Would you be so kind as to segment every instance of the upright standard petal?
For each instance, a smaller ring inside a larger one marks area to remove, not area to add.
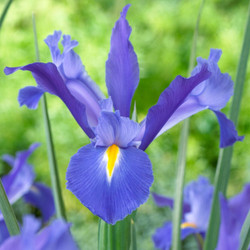
[[[20,67],[13,68],[5,67],[4,71],[6,75],[13,73],[18,70],[29,71],[31,72],[38,85],[42,90],[51,94],[57,95],[66,105],[80,126],[83,130],[90,138],[94,138],[94,134],[88,123],[86,114],[86,110],[85,106],[74,97],[70,92],[64,83],[63,79],[58,71],[56,66],[52,63],[35,63]]]
[[[71,39],[70,35],[63,35],[63,38],[61,42],[63,46],[63,51],[61,54],[58,44],[61,39],[61,32],[55,31],[53,35],[49,35],[45,40],[46,43],[50,49],[53,61],[56,64],[57,68],[69,90],[74,97],[85,105],[87,114],[88,121],[91,126],[96,126],[98,117],[100,112],[100,108],[98,102],[105,97],[98,86],[90,77],[87,73],[83,64],[79,56],[74,52],[73,48],[78,45],[77,41]]]
[[[190,183],[185,187],[184,192],[184,201],[190,205],[190,211],[184,214],[184,222],[193,224],[197,228],[204,232],[207,230],[209,219],[212,201],[213,193],[214,189],[207,178],[200,176],[197,181],[194,181]]]
[[[37,182],[32,185],[30,189],[24,196],[24,200],[40,210],[42,215],[43,222],[46,223],[53,216],[55,212],[55,208],[54,201],[51,189],[43,184]]]
[[[94,144],[89,144],[78,151],[71,159],[66,175],[67,183],[67,187],[81,202],[85,206],[94,214],[100,217],[109,224],[114,224],[119,220],[121,220],[131,213],[147,200],[149,193],[149,189],[153,181],[152,167],[149,159],[145,152],[135,148],[131,147],[124,149],[120,148],[115,145],[108,147],[94,147]]]
[[[122,116],[130,117],[130,107],[132,98],[135,91],[139,82],[139,66],[137,61],[137,57],[135,53],[132,45],[129,39],[132,30],[127,21],[126,16],[128,9],[130,5],[124,6],[124,8],[119,19],[116,23],[113,29],[111,39],[111,45],[109,54],[108,59],[106,63],[106,83],[108,90],[109,95],[111,96],[113,101],[115,110],[119,110]]]
[[[157,135],[164,125],[170,118],[173,114],[183,103],[194,88],[203,81],[209,78],[210,74],[207,69],[207,65],[203,65],[199,73],[198,73],[192,77],[188,78],[184,78],[178,75],[174,80],[169,86],[160,96],[157,104],[150,108],[146,117],[145,130],[140,147],[140,149],[145,150]]]

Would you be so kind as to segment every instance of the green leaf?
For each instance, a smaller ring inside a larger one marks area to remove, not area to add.
[[[240,237],[240,248],[238,249],[243,250],[247,250],[250,243],[250,211],[249,211],[242,228],[241,230]]]
[[[7,227],[10,234],[11,235],[16,235],[20,233],[18,223],[11,205],[10,204],[4,189],[1,179],[0,180],[0,209],[2,213]]]
[[[206,237],[205,246],[205,250],[215,249],[217,243],[220,221],[220,211],[218,193],[222,192],[225,196],[230,172],[230,168],[233,151],[233,146],[229,147],[221,150],[220,151],[218,162],[216,170],[215,183],[215,187],[212,206],[211,211],[209,225]],[[245,33],[239,62],[237,72],[235,84],[235,89],[229,118],[237,125],[240,108],[245,78],[248,59],[250,47],[250,3],[249,5],[247,23],[245,30]]]
[[[175,200],[174,204],[173,219],[173,237],[172,235],[173,248],[171,249],[177,250],[181,249],[180,227],[182,216],[183,197],[183,193],[185,174],[186,159],[187,145],[189,130],[189,119],[186,119],[183,123],[180,139],[179,146],[177,170],[176,187]],[[198,34],[200,19],[205,0],[202,0],[197,19],[194,33],[192,46],[188,71],[188,75],[190,75],[193,68],[194,68],[196,51]]]
[[[49,161],[50,171],[52,186],[54,200],[56,209],[56,213],[58,218],[62,218],[66,220],[65,206],[64,206],[61,189],[58,171],[54,147],[53,140],[50,123],[47,107],[46,98],[45,93],[42,98],[42,106],[44,121],[47,145],[47,149]],[[32,15],[33,25],[33,29],[35,45],[36,57],[36,61],[40,61],[38,44],[37,40],[37,36],[35,18],[34,14]]]
[[[131,214],[124,219],[125,220],[119,221],[114,225],[109,224],[100,219],[99,221],[98,242],[98,250],[128,250],[130,249],[131,241],[131,221],[132,219]],[[133,250],[137,248],[132,248]]]

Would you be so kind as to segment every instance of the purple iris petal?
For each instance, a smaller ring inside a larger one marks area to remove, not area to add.
[[[238,136],[237,130],[236,130],[234,125],[232,121],[227,118],[222,112],[218,111],[214,111],[215,115],[216,114],[220,127],[220,147],[222,148],[233,145],[236,141],[242,141],[244,138],[244,136]]]
[[[185,119],[203,110],[207,109],[208,108],[204,106],[200,106],[195,98],[191,96],[189,96],[180,107],[176,110],[165,124],[157,135],[157,137],[164,133],[166,131]]]
[[[218,242],[217,250],[231,250],[238,249],[240,242],[240,233],[245,220],[250,209],[250,184],[247,184],[244,188],[242,192],[228,200],[228,201],[220,194],[221,216],[221,223]]]
[[[94,138],[94,134],[89,125],[87,119],[85,110],[85,106],[74,98],[64,83],[63,80],[56,67],[53,63],[34,63],[22,67],[10,68],[6,67],[4,70],[6,75],[13,73],[17,70],[27,70],[31,72],[37,83],[42,90],[52,94],[56,95],[61,98],[68,108],[80,126],[83,130],[90,138]]]
[[[184,198],[185,202],[189,203],[190,207],[190,212],[185,213],[184,217],[184,221],[186,222],[193,223],[202,231],[206,231],[208,225],[213,194],[214,189],[207,178],[200,176],[198,180],[190,183],[185,187],[184,192]]]
[[[173,209],[174,201],[172,198],[170,198],[154,193],[152,193],[152,195],[157,206],[162,207],[168,206],[169,207],[172,209]]]
[[[101,110],[104,111],[113,112],[113,104],[112,99],[110,96],[109,98],[101,100],[100,103]]]
[[[98,125],[95,132],[96,134],[95,145],[98,146],[111,146],[112,144],[116,144],[117,146],[125,148],[129,146],[133,146],[138,145],[138,142],[134,141],[139,131],[139,124],[131,120],[127,117],[121,117],[119,113],[119,111],[114,112],[116,113],[103,111],[100,116]]]
[[[174,206],[174,200],[171,198],[154,193],[152,193],[152,195],[157,206],[161,207],[165,207],[166,206],[171,208],[172,210]],[[183,212],[184,214],[190,211],[190,207],[189,203],[188,203],[184,201],[183,202]]]
[[[152,237],[153,243],[154,241],[154,246],[158,249],[165,250],[169,250],[171,246],[172,242],[172,223],[170,222],[166,222],[161,228],[157,228],[156,231]]]
[[[45,223],[54,215],[55,211],[54,201],[51,189],[41,183],[34,183],[31,187],[29,191],[24,195],[24,199],[26,202],[31,204],[36,207],[41,211],[43,220]]]
[[[199,177],[199,179],[188,184],[184,189],[183,214],[183,218],[181,232],[181,239],[185,239],[188,235],[197,233],[202,234],[206,232],[209,220],[211,205],[212,204],[213,188],[208,179],[204,177]],[[170,249],[172,242],[172,223],[167,221],[162,228],[158,228],[153,236],[153,240],[156,247],[160,249]],[[173,201],[166,197],[154,194],[153,196],[156,202],[160,207],[165,205],[173,207]]]
[[[88,122],[90,126],[96,126],[98,123],[98,118],[100,115],[101,109],[99,104],[98,101],[93,98],[91,93],[88,88],[84,85],[78,80],[68,80],[66,83],[66,85],[71,94],[80,102],[83,103],[86,109],[86,113]]]
[[[200,85],[196,87],[193,91],[191,95],[192,95],[196,98],[198,103],[202,106],[206,106],[213,110],[219,110],[223,108],[229,100],[233,93],[233,82],[229,74],[225,73],[221,73],[221,72],[217,64],[220,58],[221,54],[221,50],[215,49],[210,49],[210,54],[209,59],[197,58],[198,65],[193,70],[192,74],[195,74],[200,71],[204,64],[208,64],[208,70],[212,73],[210,77]]]
[[[6,175],[2,178],[2,182],[4,187],[10,203],[13,203],[26,193],[27,193],[31,186],[34,180],[35,176],[35,175],[32,168],[33,167],[26,163],[28,158],[39,145],[40,144],[36,143],[31,145],[29,149],[25,151],[18,152],[12,169],[8,175]]]
[[[211,75],[204,64],[199,73],[192,77],[188,78],[184,78],[180,76],[177,76],[167,89],[165,89],[159,98],[157,104],[150,108],[147,115],[146,119],[145,132],[139,149],[145,150],[147,147],[153,140],[157,135],[164,125],[185,100],[190,93],[198,84],[207,79]]]
[[[18,235],[10,237],[4,241],[4,243],[0,246],[0,250],[12,249],[19,250],[33,250],[38,248],[35,248],[35,236],[40,226],[40,221],[36,219],[33,216],[29,215],[24,217],[23,221],[23,225],[21,229],[21,233]]]
[[[49,226],[47,227],[37,235],[35,241],[36,245],[36,249],[41,250],[53,250],[57,249],[64,250],[77,250],[78,248],[70,232],[70,224],[65,222],[62,220],[57,219]]]
[[[221,216],[221,223],[217,248],[215,249],[220,250],[233,250],[238,249],[240,241],[239,234],[240,232],[235,232],[234,228],[235,224],[234,219],[238,219],[236,218],[232,218],[230,213],[230,209],[228,205],[228,201],[222,196],[224,195],[220,195]]]
[[[5,221],[0,219],[0,245],[8,238],[9,238],[10,235],[9,234],[7,227],[5,223]]]
[[[161,135],[163,133],[167,130],[186,118],[191,116],[196,113],[205,109],[210,109],[215,112],[219,121],[221,129],[221,134],[220,147],[226,147],[233,144],[237,141],[243,140],[243,137],[238,136],[235,128],[233,123],[225,117],[221,112],[217,114],[218,110],[222,109],[226,104],[229,100],[233,93],[233,82],[230,76],[226,73],[222,74],[217,64],[219,60],[222,53],[221,50],[215,49],[210,49],[210,54],[209,59],[197,58],[198,65],[193,69],[192,76],[198,73],[204,65],[208,65],[208,69],[211,73],[211,76],[207,79],[194,88],[190,94],[183,103],[173,114],[165,124],[160,131],[157,136]]]
[[[0,250],[12,249],[19,250],[52,250],[56,249],[65,250],[76,250],[78,249],[70,233],[69,224],[61,220],[56,220],[43,230],[41,232],[37,233],[40,227],[40,221],[31,216],[25,216],[23,222],[23,226],[21,229],[21,234],[14,236],[10,237],[0,246]]]
[[[2,160],[7,163],[10,167],[14,167],[15,159],[13,156],[6,154],[2,156]]]
[[[135,53],[132,45],[129,39],[132,30],[127,21],[126,16],[128,9],[130,5],[126,5],[123,10],[119,19],[116,23],[113,29],[111,39],[111,45],[109,54],[108,59],[106,63],[106,83],[108,90],[109,95],[111,96],[113,101],[115,110],[119,110],[122,116],[130,117],[130,107],[132,98],[135,91],[139,82],[139,66],[137,61],[137,57]]]
[[[31,86],[29,86],[24,88],[19,91],[18,100],[20,106],[26,105],[29,109],[36,109],[38,105],[39,101],[41,97],[44,93],[44,91],[37,87]]]
[[[91,144],[87,145],[88,146],[83,147],[72,157],[66,174],[67,184],[67,188],[80,200],[82,204],[90,209],[92,213],[100,217],[109,224],[114,224],[119,220],[121,220],[137,208],[146,201],[149,195],[149,189],[153,182],[152,167],[149,159],[146,153],[138,149],[131,147],[124,149],[120,148],[117,161],[116,162],[111,179],[109,177],[107,173],[107,147],[95,147]]]
[[[100,112],[100,108],[98,102],[104,98],[103,94],[99,88],[90,77],[87,73],[85,69],[79,56],[73,50],[74,47],[78,45],[77,41],[71,39],[70,35],[64,35],[62,40],[63,50],[62,55],[58,47],[58,44],[61,38],[61,32],[55,31],[53,35],[49,35],[45,40],[46,43],[50,49],[53,61],[57,66],[58,70],[66,84],[68,88],[71,93],[76,99],[84,104],[86,109],[88,121],[91,126],[96,126],[98,117]]]
[[[152,239],[156,248],[158,249],[165,250],[169,250],[172,244],[172,230],[173,230],[171,222],[166,222],[162,227],[157,229],[155,233],[152,237]],[[188,236],[192,234],[199,233],[199,229],[194,228],[190,227],[188,227],[181,230],[181,240],[183,240]]]
[[[62,32],[60,31],[54,31],[54,34],[52,35],[46,36],[48,37],[44,40],[45,42],[48,46],[50,50],[53,62],[58,66],[60,65],[63,59],[63,54],[62,56],[59,47],[58,49],[58,44],[61,38]]]

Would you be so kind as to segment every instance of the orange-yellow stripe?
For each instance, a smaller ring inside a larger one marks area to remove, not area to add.
[[[181,224],[181,228],[183,229],[188,227],[197,228],[196,224],[194,223],[186,222]]]
[[[106,152],[108,157],[108,159],[107,168],[109,177],[111,177],[113,172],[114,168],[118,155],[119,151],[119,147],[116,145],[114,144],[109,147],[108,148]]]

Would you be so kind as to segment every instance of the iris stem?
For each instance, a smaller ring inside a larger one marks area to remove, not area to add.
[[[14,0],[9,0],[6,4],[1,15],[0,20],[0,30],[2,26],[2,25],[8,11],[10,6],[13,1]]]
[[[10,204],[3,186],[1,179],[0,180],[0,209],[2,213],[8,230],[11,236],[19,234],[20,232],[19,226],[15,215],[11,205]]]
[[[225,196],[229,178],[231,161],[233,152],[233,146],[220,150],[220,152],[216,170],[215,181],[215,186],[209,224],[208,230],[206,236],[205,246],[205,250],[215,249],[217,243],[219,230],[220,220],[220,211],[219,200],[218,196],[221,191]],[[230,112],[229,118],[237,125],[240,108],[243,90],[246,73],[248,59],[250,48],[250,1],[249,3],[248,14],[247,21],[243,43],[239,62],[237,70],[234,95]]]
[[[172,249],[177,250],[181,249],[181,231],[180,227],[182,216],[183,193],[185,174],[186,158],[187,150],[187,146],[189,130],[189,119],[186,119],[183,123],[182,130],[181,128],[181,133],[179,145],[178,159],[177,168],[176,189],[174,206],[173,217],[173,234],[172,239],[173,245]],[[194,68],[196,51],[197,45],[198,33],[201,15],[205,0],[202,0],[198,14],[195,30],[194,32],[190,58],[188,71],[188,75],[190,75],[193,68]]]
[[[2,183],[1,178],[0,180],[0,209],[3,215],[5,222],[5,223],[10,234],[11,235],[16,235],[20,233],[20,231],[18,223],[15,215],[11,205],[9,201]],[[5,18],[10,6],[12,2],[12,0],[9,0],[6,4],[1,15],[0,20],[0,30],[1,30],[3,22]]]
[[[187,145],[189,130],[189,119],[186,119],[183,123],[180,139],[179,145],[179,149],[177,173],[176,184],[177,188],[176,189],[174,206],[173,217],[173,236],[172,240],[173,244],[173,250],[177,250],[181,249],[180,224],[181,224],[182,214],[183,195],[184,181],[185,173],[186,157]]]
[[[66,220],[66,215],[62,195],[60,183],[58,170],[55,153],[52,134],[51,129],[49,116],[47,108],[46,96],[44,94],[41,101],[42,101],[42,106],[44,122],[46,137],[47,145],[47,149],[49,161],[50,171],[52,186],[53,193],[56,210],[56,214],[58,218],[62,218]],[[36,25],[35,20],[35,16],[34,14],[32,15],[33,25],[34,39],[35,43],[36,59],[38,61],[40,61],[39,51],[37,39]]]
[[[98,250],[120,250],[118,249],[127,250],[136,250],[136,248],[134,244],[133,243],[133,238],[132,234],[133,228],[132,215],[128,215],[126,218],[121,221],[119,221],[114,225],[109,224],[100,219],[99,221],[98,240]]]

